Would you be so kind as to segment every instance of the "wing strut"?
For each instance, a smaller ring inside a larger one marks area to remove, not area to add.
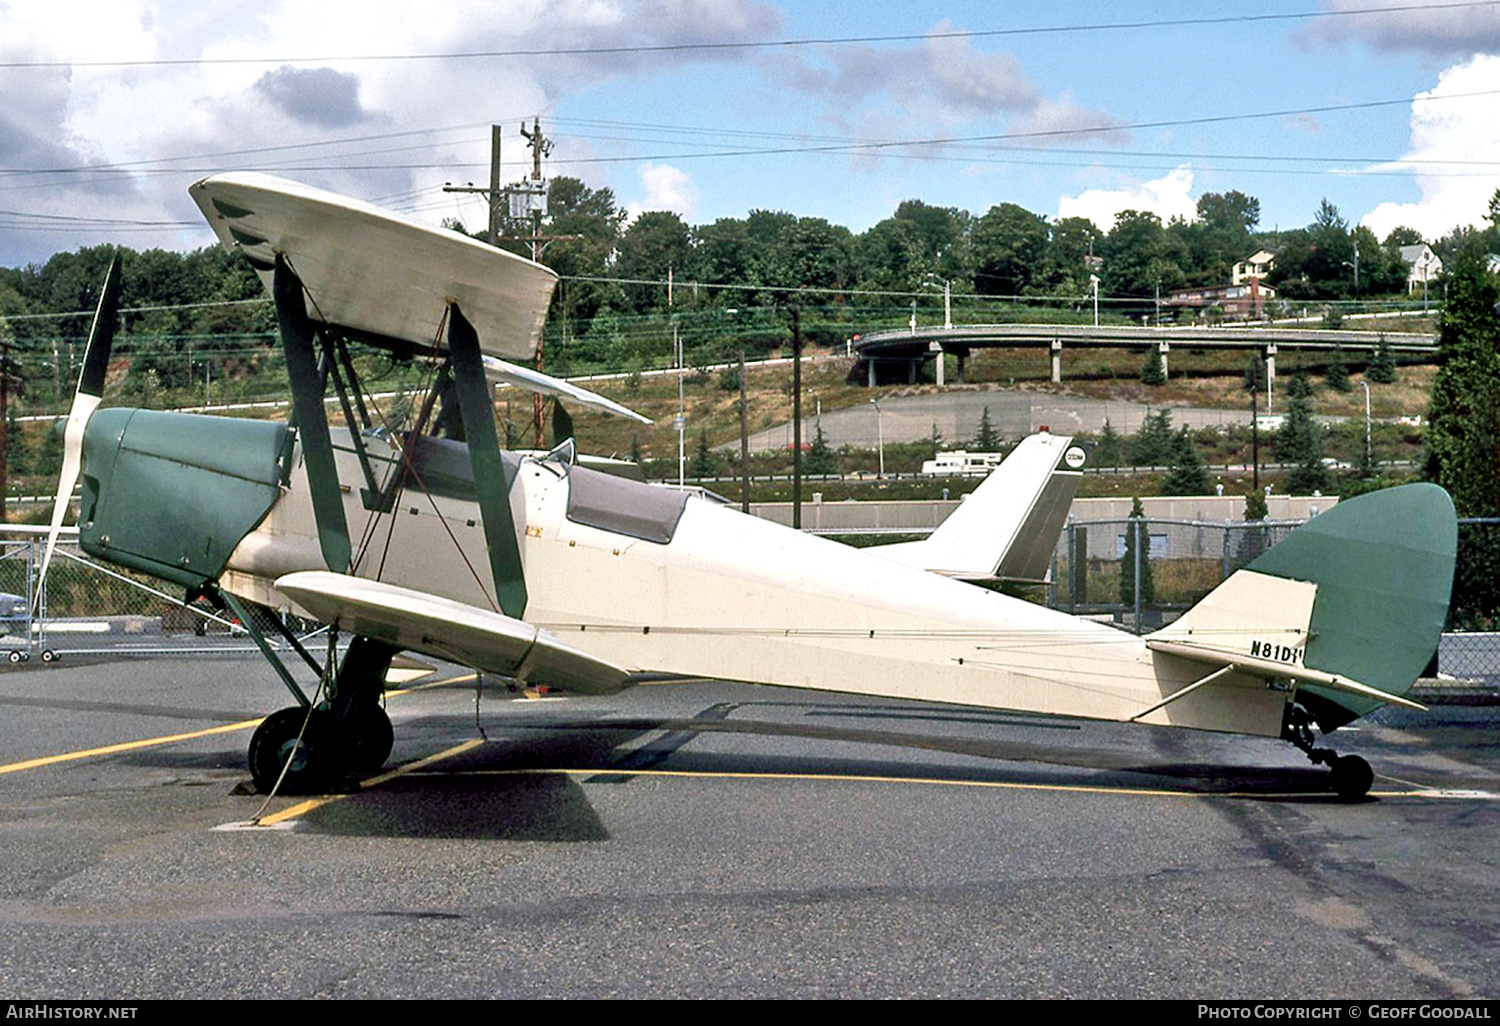
[[[455,303],[450,305],[448,324],[448,350],[453,372],[453,380],[470,456],[497,599],[503,614],[521,620],[528,600],[517,536],[509,498],[509,487],[499,449],[491,387],[487,381],[477,333]]]
[[[314,326],[307,314],[303,284],[279,254],[275,263],[273,297],[292,390],[293,411],[300,438],[323,558],[330,570],[344,574],[351,568],[352,550],[324,403],[324,380],[317,363],[314,346]]]

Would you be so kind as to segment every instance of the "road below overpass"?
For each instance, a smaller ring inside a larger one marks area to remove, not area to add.
[[[955,447],[976,436],[985,408],[995,430],[1011,441],[1046,427],[1055,433],[1070,434],[1101,431],[1106,420],[1121,434],[1135,433],[1153,406],[1013,389],[945,391],[937,394],[900,396],[880,400],[879,426],[876,407],[868,404],[822,413],[821,422],[828,444],[836,448],[843,445],[874,449],[881,434],[887,444],[930,438],[935,425],[946,445]],[[1200,427],[1248,423],[1248,411],[1171,406],[1172,426]],[[779,450],[793,444],[791,421],[750,435],[751,451]],[[804,443],[812,441],[816,417],[806,417],[803,430]]]

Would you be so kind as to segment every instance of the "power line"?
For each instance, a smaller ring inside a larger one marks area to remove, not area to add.
[[[837,139],[807,144],[698,151],[662,152],[642,155],[556,158],[554,162],[567,165],[627,163],[657,160],[678,160],[802,154],[886,152],[903,148],[922,149],[961,147],[1038,139],[1061,138],[1174,127],[1196,126],[1375,109],[1412,104],[1412,97],[1395,98],[1264,111],[1148,121],[1111,123],[1073,128],[994,133],[978,135],[896,139]],[[280,166],[263,165],[275,170],[307,172],[429,170],[454,167],[452,161],[427,163],[300,163]],[[20,169],[0,167],[0,176],[129,173],[134,165],[99,165],[83,168]],[[1422,98],[1424,103],[1490,98],[1500,95],[1500,90],[1485,90]],[[1375,160],[1381,163],[1400,163],[1402,158],[1307,158],[1246,155],[1220,159],[1312,160]],[[145,169],[146,174],[208,174],[220,169],[209,164],[199,167]],[[405,147],[356,155],[374,155],[385,152],[403,152]],[[1469,163],[1483,166],[1484,161],[1442,161],[1434,163]],[[1108,157],[1112,151],[1070,151],[1097,153],[1099,157]],[[971,159],[1004,162],[992,156]],[[267,152],[287,149],[280,146],[268,148]],[[259,151],[249,150],[239,152],[248,156]]]
[[[1500,0],[1467,0],[1460,2],[1369,7],[1353,9],[1089,23],[995,29],[852,36],[809,37],[774,40],[719,41],[579,47],[546,47],[422,53],[336,54],[267,57],[167,58],[124,60],[49,60],[0,62],[0,68],[21,69],[68,67],[116,68],[372,62],[394,62],[667,53],[749,51],[847,45],[866,45],[948,39],[983,39],[1176,28],[1289,22],[1323,18],[1342,18],[1500,7]]]

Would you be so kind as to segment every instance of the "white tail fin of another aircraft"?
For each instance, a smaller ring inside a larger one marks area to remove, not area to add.
[[[1043,432],[1023,439],[1003,462],[926,540],[875,547],[868,552],[917,568],[964,580],[1045,581],[1054,549],[1077,488],[1085,458],[1083,448],[1072,444],[1072,438]]]

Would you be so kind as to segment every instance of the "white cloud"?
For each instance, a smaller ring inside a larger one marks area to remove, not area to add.
[[[1415,203],[1382,203],[1363,217],[1360,222],[1382,238],[1394,227],[1402,225],[1414,228],[1430,239],[1439,237],[1460,224],[1483,224],[1489,200],[1500,186],[1500,173],[1480,164],[1500,162],[1500,123],[1494,116],[1494,97],[1461,95],[1500,90],[1500,57],[1480,56],[1442,72],[1435,88],[1414,98],[1411,119],[1411,145],[1403,160],[1421,162],[1412,174],[1422,198]],[[1375,170],[1413,170],[1409,164],[1393,164]],[[1451,98],[1438,103],[1431,100],[1444,96]]]
[[[1336,43],[1355,40],[1388,52],[1415,52],[1448,59],[1466,58],[1476,54],[1500,52],[1500,9],[1474,6],[1454,7],[1451,0],[1429,0],[1433,7],[1427,10],[1419,0],[1324,0],[1330,15],[1318,19],[1299,35],[1307,43]],[[1340,14],[1347,11],[1364,11],[1382,7],[1401,8],[1384,13]]]
[[[1196,215],[1196,204],[1190,195],[1194,178],[1190,167],[1183,165],[1163,177],[1113,190],[1097,189],[1087,190],[1075,197],[1062,197],[1059,201],[1057,218],[1086,217],[1107,232],[1112,227],[1119,212],[1126,210],[1146,211],[1156,214],[1165,224],[1175,216],[1190,220]]]
[[[828,117],[843,130],[868,138],[888,138],[891,124],[907,122],[923,125],[921,135],[936,136],[957,132],[972,121],[1008,117],[1010,131],[1037,134],[1037,144],[1070,143],[1096,137],[1113,144],[1127,141],[1130,133],[1116,129],[1124,122],[1104,112],[1081,107],[1066,92],[1056,97],[1044,96],[1012,53],[982,51],[971,38],[954,37],[954,26],[945,19],[934,25],[921,43],[905,46],[847,45],[829,49],[821,55],[826,67],[808,63],[804,56],[772,55],[778,77],[805,91],[826,96],[836,104]]]
[[[452,214],[454,200],[437,192],[444,181],[487,177],[490,123],[505,125],[506,177],[518,176],[526,149],[515,133],[522,118],[554,109],[570,93],[602,88],[622,77],[672,73],[688,62],[751,63],[755,58],[735,48],[685,53],[650,49],[671,43],[772,38],[784,34],[781,11],[762,0],[512,0],[504,4],[465,2],[414,9],[402,0],[140,0],[0,0],[0,60],[62,61],[55,67],[0,70],[0,168],[35,170],[187,157],[167,173],[77,176],[30,185],[8,178],[4,208],[64,216],[101,210],[150,222],[199,222],[185,187],[204,173],[254,165],[358,197],[421,195],[412,212],[431,217]],[[187,231],[140,232],[121,239],[107,231],[39,232],[0,231],[0,266],[15,266],[57,251],[117,239],[137,247],[207,245],[211,236],[197,227]],[[625,52],[564,55],[538,59],[339,60],[344,56],[602,47],[625,47]],[[329,137],[467,126],[463,129],[329,148]],[[264,57],[268,62],[89,67],[87,61],[200,59],[236,61]],[[697,192],[680,182],[674,204],[691,209]],[[575,154],[589,144],[569,143]]]
[[[696,185],[688,173],[671,165],[648,163],[641,164],[638,174],[641,187],[644,193],[643,199],[625,204],[632,220],[643,212],[667,210],[675,212],[691,223],[695,217],[700,196]]]

